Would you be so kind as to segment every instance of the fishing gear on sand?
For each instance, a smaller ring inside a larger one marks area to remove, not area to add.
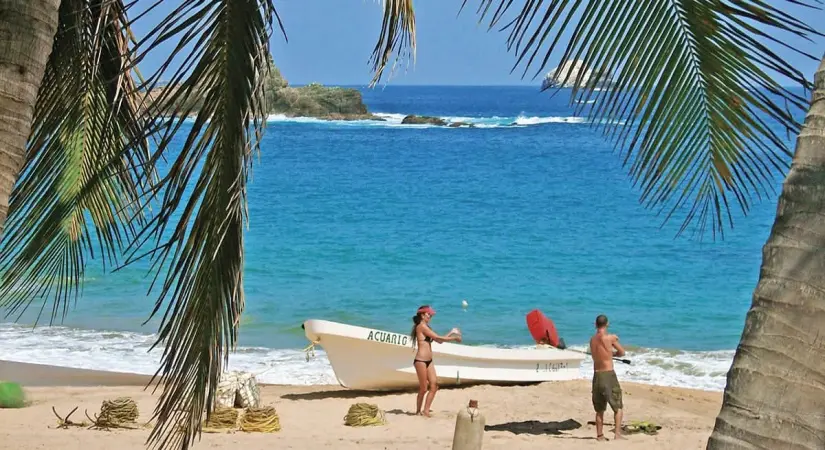
[[[208,433],[211,432],[224,432],[236,428],[240,411],[231,407],[217,407],[212,413],[208,419],[203,424],[203,431]]]
[[[386,422],[384,412],[378,408],[376,404],[356,403],[350,407],[348,412],[344,419],[345,425],[357,427],[360,426],[365,426],[384,425]]]
[[[139,411],[136,403],[132,398],[126,397],[119,397],[113,400],[104,400],[101,405],[100,413],[90,417],[87,412],[86,416],[92,424],[92,428],[106,429],[115,428],[137,428],[137,419],[139,415]]]
[[[149,426],[149,424],[139,425],[137,421],[139,414],[137,403],[131,397],[119,397],[113,400],[103,400],[99,414],[89,415],[88,410],[83,410],[88,421],[75,422],[70,419],[73,414],[79,409],[76,405],[65,417],[59,414],[54,406],[51,408],[58,421],[57,428],[64,429],[71,427],[82,427],[90,429],[104,430],[117,429],[136,429]]]
[[[250,432],[273,433],[281,430],[279,416],[274,407],[269,406],[258,408],[247,408],[241,419],[240,430],[246,432]]]
[[[272,433],[281,430],[280,419],[274,407],[270,406],[257,408],[251,407],[242,410],[231,407],[220,407],[216,408],[208,420],[203,425],[203,432],[214,433],[228,432],[236,430],[247,432]]]

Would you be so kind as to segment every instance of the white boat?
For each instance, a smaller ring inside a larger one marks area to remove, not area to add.
[[[321,346],[325,351],[338,381],[343,387],[362,390],[387,390],[413,388],[419,386],[413,362],[415,354],[410,335],[377,329],[356,326],[323,320],[312,319],[304,322],[303,327],[307,338],[315,345]],[[575,379],[580,377],[580,365],[585,356],[583,353],[546,346],[517,349],[494,348],[433,342],[432,347],[439,385],[443,386],[475,384],[524,384]]]

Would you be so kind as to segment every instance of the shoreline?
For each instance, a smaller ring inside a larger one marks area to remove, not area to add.
[[[135,375],[150,376],[155,374],[160,364],[160,349],[150,350],[155,341],[152,335],[130,332],[116,332],[56,327],[33,330],[13,325],[0,328],[0,358],[8,361],[78,369],[112,371]],[[649,385],[691,388],[713,392],[722,392],[735,350],[696,351],[648,348],[641,347],[632,349],[628,346],[628,356],[633,364],[615,364],[620,379]],[[225,370],[249,372],[257,376],[259,383],[293,386],[337,385],[337,381],[325,351],[319,348],[310,360],[302,347],[286,348],[240,347],[229,356],[229,363]],[[589,379],[592,364],[586,357],[579,372],[578,379]],[[503,347],[506,348],[531,348],[532,346]]]
[[[153,386],[157,381],[152,381],[153,375],[131,372],[88,369],[66,366],[25,362],[0,359],[0,381],[9,381],[21,384],[24,388],[65,387],[104,387],[147,386],[151,382]],[[301,389],[329,389],[340,390],[367,395],[406,392],[411,390],[391,391],[372,391],[348,389],[338,384],[301,384],[269,383],[258,380],[257,385],[262,386]],[[666,386],[626,380],[622,380],[620,375],[620,383],[640,387],[680,390],[705,394],[722,394],[721,391],[699,388]],[[468,385],[467,388],[486,386],[497,388],[510,387],[488,384]],[[441,390],[462,389],[465,387],[441,387]],[[568,381],[572,383],[591,380],[583,378]],[[535,385],[569,382],[567,381],[539,383]],[[516,387],[529,387],[534,385],[517,385]]]
[[[159,367],[162,354],[162,348],[149,349],[157,342],[154,335],[130,331],[114,331],[56,326],[33,329],[13,324],[0,325],[0,359],[19,362],[92,370],[104,370],[143,375],[154,375]],[[723,391],[735,350],[692,351],[663,348],[627,347],[632,364],[615,364],[619,379],[657,386],[685,387],[715,392]],[[286,347],[262,347],[251,344],[239,347],[229,355],[229,363],[225,370],[249,372],[257,376],[259,383],[282,385],[337,385],[337,380],[325,350],[319,347],[308,360],[305,345]],[[593,363],[585,357],[577,378],[589,379]],[[508,348],[533,348],[526,345],[488,345],[483,347]],[[584,350],[584,345],[570,344],[573,349]]]
[[[477,400],[485,419],[484,448],[501,450],[554,448],[579,449],[602,448],[604,444],[595,440],[589,380],[571,380],[524,386],[503,386],[481,385],[443,388],[439,390],[433,404],[433,418],[414,416],[415,393],[355,391],[332,385],[305,386],[260,384],[261,404],[275,406],[283,429],[273,434],[235,432],[229,433],[205,433],[194,441],[194,448],[230,449],[242,446],[246,449],[305,448],[312,441],[311,448],[353,450],[380,449],[418,450],[424,448],[447,449],[451,446],[457,412],[471,400]],[[76,427],[58,429],[53,409],[63,416],[77,406],[73,421],[87,420],[82,412],[97,413],[102,401],[127,396],[136,400],[139,410],[138,425],[153,422],[153,414],[160,391],[140,385],[117,385],[122,374],[0,361],[0,379],[18,369],[18,375],[25,373],[30,381],[23,383],[30,405],[21,409],[0,409],[0,421],[8,425],[0,428],[0,441],[14,442],[17,449],[60,448],[71,450],[101,450],[110,448],[145,449],[151,428],[105,431]],[[632,434],[620,443],[612,440],[612,412],[607,410],[605,434],[615,449],[704,448],[721,405],[722,393],[683,388],[661,387],[623,381],[625,424],[639,420],[651,421],[663,427],[656,435]],[[347,427],[342,420],[351,404],[362,402],[377,405],[385,414],[387,424],[371,427]],[[94,375],[101,386],[73,386],[80,378],[60,378],[66,375]],[[31,386],[30,382],[46,379],[55,386]],[[151,377],[138,375],[128,379],[134,383]]]

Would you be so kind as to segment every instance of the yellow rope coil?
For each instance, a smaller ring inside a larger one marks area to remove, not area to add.
[[[255,432],[270,433],[280,431],[281,427],[279,417],[274,407],[268,406],[260,408],[247,408],[241,420],[240,429],[245,432]]]
[[[386,423],[384,413],[376,404],[356,403],[351,406],[347,414],[344,418],[345,425],[350,426],[367,426],[382,425]]]
[[[208,420],[204,422],[202,430],[205,432],[223,432],[236,427],[239,415],[239,411],[233,408],[227,407],[217,407],[212,413]]]
[[[139,411],[136,402],[132,399],[128,397],[119,397],[113,400],[104,400],[102,403],[100,413],[94,422],[98,427],[115,427],[125,425],[134,424],[139,416]]]

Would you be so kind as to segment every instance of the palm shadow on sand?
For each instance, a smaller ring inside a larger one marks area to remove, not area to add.
[[[521,434],[544,435],[562,435],[564,431],[569,431],[581,428],[582,424],[573,419],[568,419],[563,421],[553,421],[545,422],[533,420],[517,422],[511,422],[493,425],[489,425],[485,426],[485,431],[503,431],[510,432],[517,435]]]
[[[338,399],[350,399],[362,397],[370,398],[375,397],[379,397],[409,393],[406,391],[364,391],[340,389],[342,390],[329,390],[300,393],[285,394],[281,396],[282,399],[291,400],[320,400],[337,398]]]
[[[399,415],[414,416],[418,416],[413,412],[409,411],[405,411],[398,409],[394,409],[386,411],[387,414]]]

